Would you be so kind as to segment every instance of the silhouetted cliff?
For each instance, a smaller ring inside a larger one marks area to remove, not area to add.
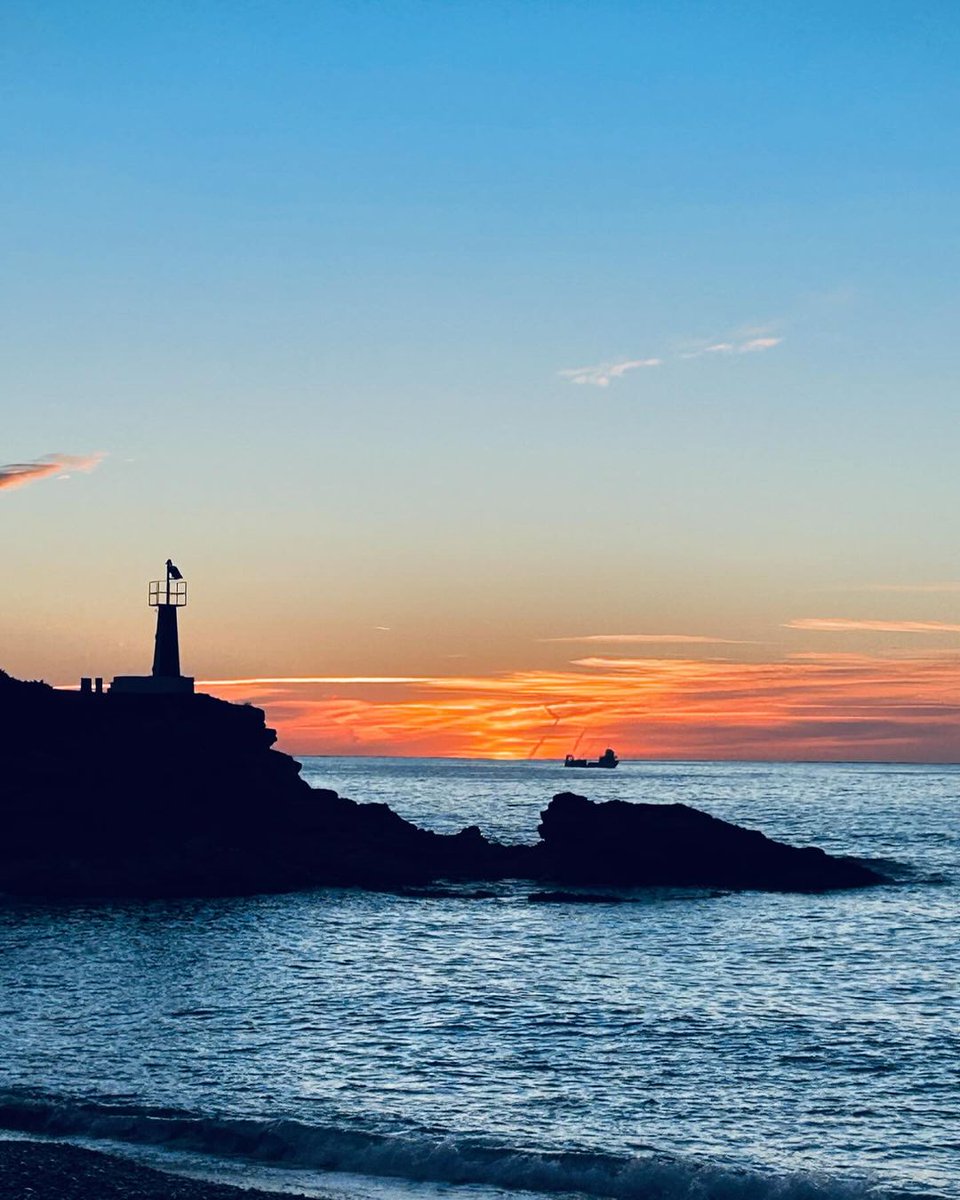
[[[510,851],[490,844],[474,829],[446,837],[416,828],[383,805],[359,805],[330,791],[311,789],[299,776],[300,763],[272,748],[277,734],[266,726],[262,710],[201,695],[142,696],[58,691],[40,683],[25,683],[0,673],[0,821],[0,890],[57,894],[121,892],[131,894],[206,893],[284,889],[320,884],[398,884],[427,881],[437,875],[501,876],[510,864]]]
[[[475,826],[449,836],[421,830],[382,804],[359,804],[326,790],[311,789],[299,776],[299,763],[272,748],[276,738],[259,709],[200,695],[147,696],[66,692],[0,674],[0,892],[55,895],[150,895],[235,893],[334,885],[388,887],[424,883],[434,879],[487,880],[511,877],[550,881],[628,885],[691,884],[808,890],[880,882],[874,872],[815,850],[797,850],[680,805],[595,804],[567,793],[555,797],[544,814],[539,846],[503,846],[486,840]]]

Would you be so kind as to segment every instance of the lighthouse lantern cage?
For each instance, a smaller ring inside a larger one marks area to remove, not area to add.
[[[185,580],[168,579],[151,581],[148,588],[148,604],[153,607],[164,606],[183,607],[187,602],[187,585]]]

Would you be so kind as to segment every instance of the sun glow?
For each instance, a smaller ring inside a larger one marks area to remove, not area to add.
[[[479,676],[321,677],[224,680],[205,683],[204,690],[264,706],[284,748],[297,753],[352,753],[517,758],[557,758],[575,745],[590,753],[612,743],[624,757],[654,758],[859,759],[954,761],[960,757],[960,669],[950,653],[918,658],[877,657],[852,654],[803,654],[773,662],[749,663],[721,660],[593,657],[574,660],[565,669],[519,671]]]

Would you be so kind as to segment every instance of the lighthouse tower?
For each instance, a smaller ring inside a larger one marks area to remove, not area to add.
[[[148,604],[157,609],[157,619],[152,677],[156,679],[181,679],[180,668],[177,610],[187,603],[186,584],[179,570],[169,558],[166,562],[166,579],[149,583]]]
[[[194,690],[194,678],[181,675],[178,628],[178,609],[184,607],[187,601],[187,585],[179,569],[168,558],[164,579],[150,582],[148,590],[148,605],[157,609],[157,616],[152,674],[148,676],[118,676],[113,679],[110,689],[111,693],[143,694],[191,694]]]

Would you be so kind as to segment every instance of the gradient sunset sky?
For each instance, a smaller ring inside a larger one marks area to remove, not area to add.
[[[181,628],[183,667],[219,696],[260,703],[292,752],[560,757],[614,745],[624,757],[960,760],[960,440],[957,427],[960,212],[960,8],[953,3],[579,3],[9,2],[0,15],[2,254],[0,667],[54,683],[150,670],[153,624],[145,587],[171,555],[191,585]]]

